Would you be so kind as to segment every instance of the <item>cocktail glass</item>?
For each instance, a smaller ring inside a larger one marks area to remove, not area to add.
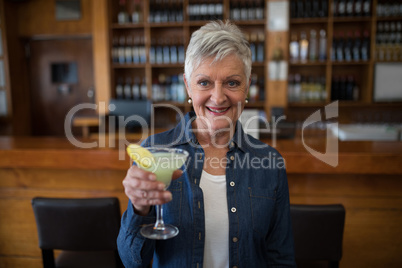
[[[166,190],[169,186],[172,178],[173,172],[183,166],[189,154],[187,151],[181,149],[169,148],[148,147],[147,149],[152,155],[153,159],[141,159],[142,163],[149,161],[148,164],[143,165],[139,165],[139,167],[155,174],[157,181],[163,182]],[[179,232],[178,228],[170,224],[165,224],[163,218],[163,205],[156,205],[156,220],[155,224],[147,225],[141,228],[140,233],[145,237],[151,239],[165,240],[176,236]]]

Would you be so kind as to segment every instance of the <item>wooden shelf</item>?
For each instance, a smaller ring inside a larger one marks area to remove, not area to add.
[[[322,18],[291,18],[289,22],[291,24],[309,24],[324,23],[328,23],[328,18],[326,17]]]

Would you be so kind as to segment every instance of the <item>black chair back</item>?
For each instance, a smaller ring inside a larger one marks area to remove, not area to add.
[[[112,251],[117,254],[116,259],[118,258],[116,241],[120,226],[120,207],[118,198],[85,198],[81,199],[69,198],[45,198],[37,197],[32,200],[32,204],[37,226],[39,242],[39,246],[42,250],[42,255],[44,263],[44,267],[54,267],[53,249],[56,249],[68,251],[69,257],[74,252],[86,251],[90,252],[101,251]]]
[[[327,261],[330,267],[338,267],[342,256],[342,247],[345,218],[345,210],[344,206],[340,204],[322,205],[301,205],[291,204],[290,208],[295,246],[295,259],[302,262],[309,261]]]

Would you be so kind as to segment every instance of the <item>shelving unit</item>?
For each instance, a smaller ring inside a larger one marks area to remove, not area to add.
[[[371,7],[369,16],[346,17],[334,16],[334,5],[340,1],[330,0],[326,1],[327,9],[325,17],[305,18],[289,18],[289,32],[273,34],[268,31],[266,16],[269,3],[274,0],[262,0],[264,7],[264,19],[244,20],[233,20],[233,11],[240,4],[245,3],[249,4],[251,1],[223,0],[204,1],[186,0],[163,1],[165,0],[139,1],[144,20],[138,23],[118,23],[119,1],[109,1],[109,24],[110,48],[116,44],[116,36],[129,35],[143,37],[146,56],[145,63],[128,63],[122,64],[111,61],[111,97],[116,98],[115,88],[119,76],[144,77],[147,89],[147,98],[153,99],[153,83],[162,75],[169,76],[183,74],[183,63],[159,63],[151,62],[150,57],[151,49],[155,44],[156,40],[166,38],[178,45],[182,44],[186,47],[193,32],[209,20],[190,20],[189,11],[190,6],[206,3],[213,4],[222,4],[221,18],[234,21],[247,34],[263,33],[265,37],[264,44],[264,60],[260,62],[253,62],[253,73],[257,75],[259,79],[264,78],[263,82],[258,83],[262,89],[259,99],[248,104],[247,107],[265,110],[268,114],[273,106],[284,107],[288,110],[293,108],[309,110],[313,107],[322,107],[332,101],[331,97],[335,91],[333,82],[334,78],[353,76],[358,87],[358,97],[356,94],[354,100],[340,100],[340,106],[349,108],[370,107],[384,107],[373,104],[373,82],[375,63],[380,62],[376,57],[376,35],[378,22],[391,21],[397,22],[402,21],[402,16],[382,18],[376,15],[377,3],[382,0],[370,0]],[[282,40],[283,58],[288,64],[288,74],[298,73],[307,77],[312,75],[325,78],[325,94],[324,99],[292,101],[288,100],[287,91],[288,81],[268,81],[269,62],[273,56],[276,38]],[[301,31],[306,31],[308,40],[310,29],[316,30],[318,36],[320,28],[326,31],[326,59],[322,61],[293,62],[289,60],[288,47],[292,32],[296,32],[299,36]],[[360,34],[360,39],[367,30],[369,37],[369,48],[367,60],[349,61],[337,61],[330,58],[334,40],[342,31],[347,35],[349,31],[354,34],[357,30]],[[155,4],[170,4],[168,3],[179,4],[183,19],[179,22],[157,22],[149,21],[149,17]],[[191,106],[184,99],[178,100],[166,100],[166,102],[174,104],[184,112],[191,111]],[[129,4],[129,14],[132,8]],[[290,6],[293,0],[289,0]],[[396,62],[402,62],[402,58]],[[395,107],[395,103],[390,106]]]

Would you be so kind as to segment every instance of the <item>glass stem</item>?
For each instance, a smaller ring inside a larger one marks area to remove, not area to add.
[[[165,225],[164,226],[163,215],[163,210],[162,205],[156,205],[156,221],[154,227],[154,229],[160,230],[164,229]]]

